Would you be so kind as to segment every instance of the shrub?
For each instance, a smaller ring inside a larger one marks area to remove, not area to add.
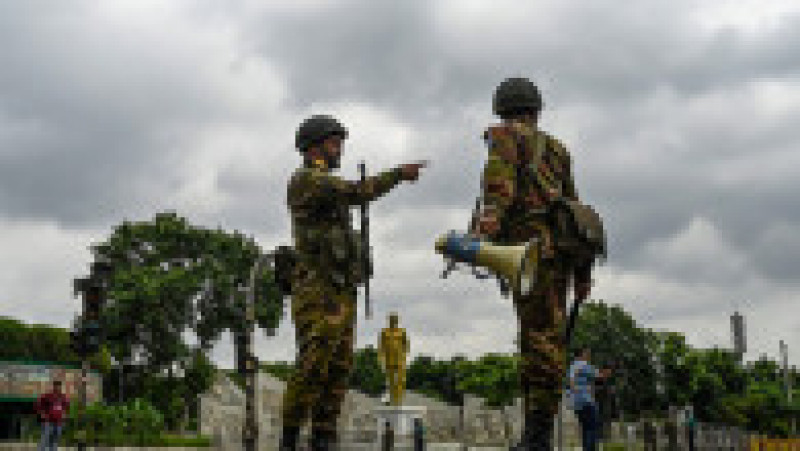
[[[121,442],[136,444],[152,443],[158,441],[161,432],[164,428],[163,416],[151,405],[142,399],[134,399],[126,404],[106,406],[100,403],[95,403],[87,406],[85,421],[85,438],[88,444],[107,443],[111,445],[117,445]],[[82,432],[78,420],[79,415],[77,403],[72,405],[67,418],[64,437],[67,444],[72,444],[78,441]]]

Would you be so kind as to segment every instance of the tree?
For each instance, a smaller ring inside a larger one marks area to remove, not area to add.
[[[738,426],[744,425],[745,419],[742,412],[743,407],[741,401],[746,381],[746,375],[738,362],[738,358],[732,351],[718,348],[690,350],[687,354],[688,366],[693,378],[691,384],[693,388],[691,402],[695,409],[695,413],[699,421],[722,423]]]
[[[758,360],[751,363],[748,369],[748,374],[754,381],[768,383],[777,383],[782,381],[781,369],[778,362],[771,360],[765,355],[761,355]]]
[[[183,396],[187,408],[188,418],[195,421],[199,416],[199,403],[197,395],[205,392],[210,388],[213,383],[216,372],[216,368],[203,351],[199,349],[195,349],[192,353],[189,363],[184,373],[183,384]]]
[[[380,366],[377,351],[374,346],[366,346],[368,347],[357,350],[354,357],[354,364],[349,383],[350,387],[372,396],[378,396],[386,390],[386,376]]]
[[[418,355],[408,367],[407,378],[407,389],[416,391],[424,395],[447,402],[456,403],[455,395],[452,388],[454,381],[454,375],[450,368],[450,363],[446,362],[438,361],[432,357],[423,355]]]
[[[261,370],[272,375],[285,382],[289,380],[294,373],[295,367],[292,362],[279,361],[277,362],[263,362],[259,365]]]
[[[750,430],[757,431],[775,437],[787,437],[790,432],[791,416],[795,414],[788,402],[779,364],[763,354],[757,361],[751,362],[745,370],[748,378],[747,390],[740,407],[744,426]],[[796,398],[792,400],[795,405],[800,405]]]
[[[658,332],[650,331],[648,341],[651,351],[660,363],[662,373],[659,380],[663,388],[659,402],[662,411],[669,406],[684,406],[690,401],[694,388],[692,374],[693,369],[690,365],[688,354],[691,349],[683,335],[675,332]]]
[[[67,330],[54,326],[34,324],[29,325],[8,317],[0,317],[0,359],[13,360],[46,361],[72,363],[79,361],[79,357],[73,352],[70,346],[70,336]]]
[[[593,364],[599,367],[612,367],[614,371],[612,377],[606,382],[614,385],[615,395],[621,402],[621,409],[634,418],[645,411],[658,410],[660,404],[656,392],[656,372],[652,360],[652,333],[638,326],[633,318],[618,305],[610,306],[601,301],[588,302],[583,305],[577,319],[569,353],[572,357],[578,347],[588,346],[591,351]],[[603,404],[609,405],[607,400]]]
[[[183,334],[190,329],[198,336],[201,351],[207,352],[225,329],[240,337],[245,331],[245,303],[251,268],[262,253],[256,242],[236,232],[230,233],[193,226],[174,213],[160,213],[150,222],[122,222],[106,241],[91,247],[96,261],[108,261],[113,267],[107,301],[99,320],[111,353],[119,362],[139,361],[134,377],[135,391],[156,396],[158,381],[148,379],[152,375],[166,374],[168,380],[174,379],[175,363],[185,372],[193,356]],[[274,273],[264,266],[256,278],[255,305],[257,326],[274,331],[283,315],[283,299],[275,283]],[[235,339],[237,357],[243,353],[241,342]],[[176,394],[169,402],[172,409],[180,403]],[[167,402],[160,399],[151,399],[155,403]],[[175,382],[165,382],[169,386]]]
[[[517,356],[511,356],[495,353],[490,353],[481,357],[476,361],[463,363],[462,368],[461,389],[465,392],[484,398],[488,406],[498,407],[512,404],[520,394],[518,371],[518,360]]]
[[[107,332],[114,356],[129,359],[134,347],[141,346],[148,371],[160,372],[190,353],[181,335],[188,329],[194,329],[203,351],[208,350],[224,329],[243,333],[244,327],[245,294],[252,265],[262,254],[255,242],[236,232],[232,234],[193,226],[173,213],[157,214],[154,221],[137,223],[123,222],[106,242],[93,246],[96,258],[108,260],[114,268],[108,303],[103,313],[103,329]],[[256,322],[264,329],[275,329],[283,314],[283,300],[274,283],[273,274],[266,268],[257,276],[256,299]]]

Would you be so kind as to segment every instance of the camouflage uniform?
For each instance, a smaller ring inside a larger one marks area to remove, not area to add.
[[[563,326],[569,276],[574,275],[576,281],[589,281],[591,268],[590,263],[570,261],[558,252],[556,231],[549,213],[549,205],[560,196],[567,199],[578,200],[572,177],[569,152],[558,140],[532,126],[519,122],[506,122],[489,128],[484,135],[488,150],[488,159],[483,172],[483,184],[484,208],[493,209],[498,220],[500,229],[488,238],[497,244],[518,244],[538,236],[542,243],[542,258],[534,290],[526,296],[514,295],[513,300],[519,323],[520,370],[526,433],[533,437],[549,437],[552,430],[552,422],[560,401],[565,358]]]
[[[359,245],[360,241],[352,227],[349,208],[364,201],[372,201],[387,193],[401,181],[400,168],[387,171],[366,179],[364,183],[345,180],[331,173],[323,160],[314,160],[296,171],[289,182],[287,195],[292,221],[292,229],[297,259],[291,277],[291,311],[296,330],[297,355],[295,372],[288,384],[283,398],[282,415],[284,427],[301,427],[311,408],[312,430],[324,432],[329,437],[336,437],[336,425],[352,365],[356,311],[357,285],[363,282]]]

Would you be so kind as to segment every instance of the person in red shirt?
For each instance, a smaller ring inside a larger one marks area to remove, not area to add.
[[[61,390],[62,384],[61,380],[55,380],[51,391],[40,396],[37,400],[35,406],[36,411],[42,421],[42,433],[38,451],[57,450],[58,442],[61,436],[63,428],[63,424],[70,404],[69,400]]]

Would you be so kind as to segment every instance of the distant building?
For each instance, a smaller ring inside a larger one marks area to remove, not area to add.
[[[81,370],[78,365],[67,363],[35,361],[0,361],[0,439],[13,439],[20,438],[25,427],[37,427],[33,405],[38,396],[50,390],[54,380],[62,380],[62,390],[72,402],[77,402],[79,395],[79,386]],[[101,400],[102,381],[99,373],[91,370],[88,375],[87,388],[87,399],[89,403]]]

